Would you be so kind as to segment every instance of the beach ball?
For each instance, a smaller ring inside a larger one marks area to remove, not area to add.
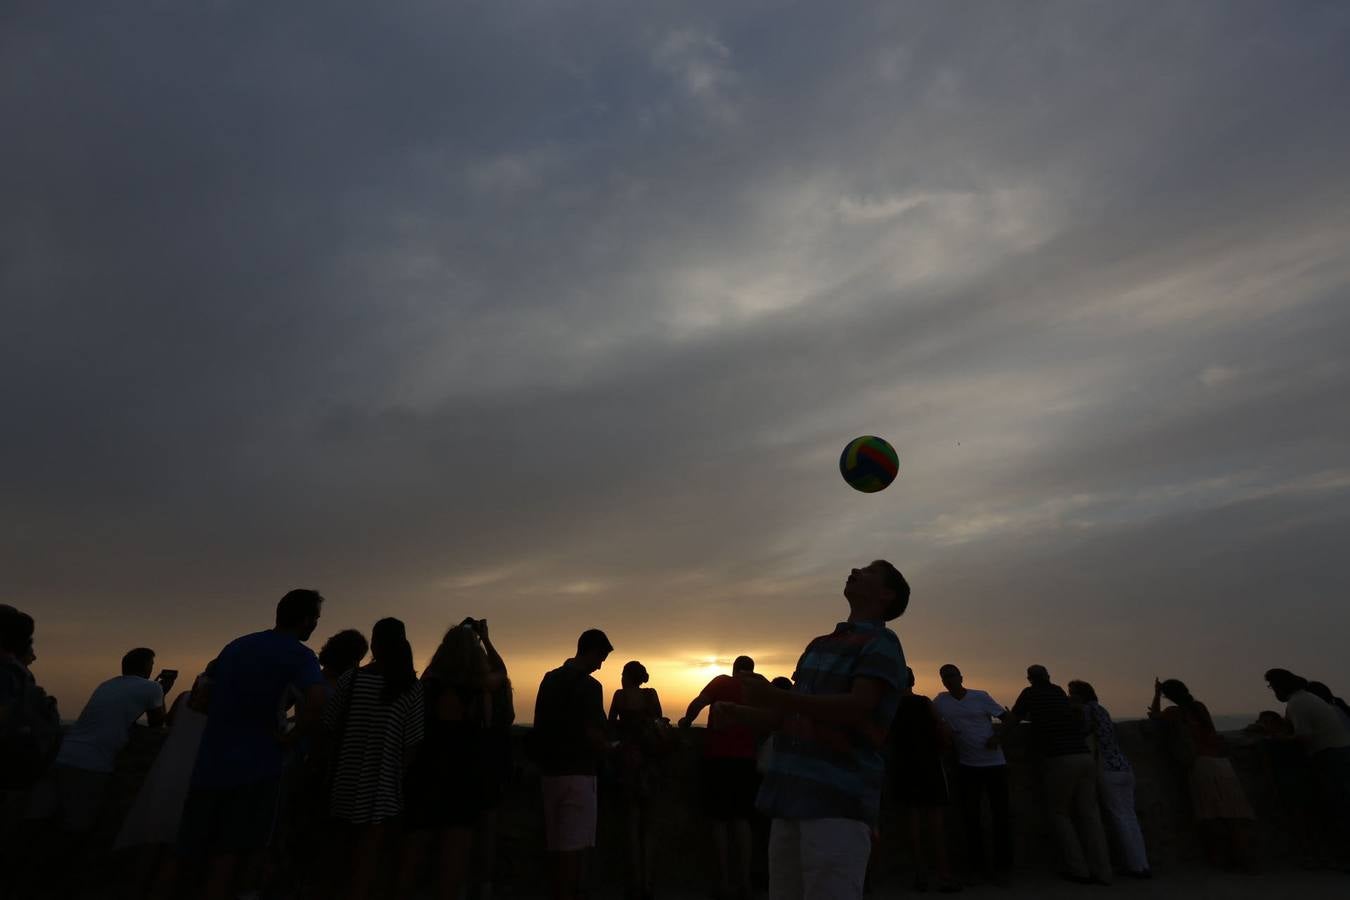
[[[846,445],[841,455],[839,464],[841,475],[849,485],[860,492],[869,493],[879,492],[889,486],[898,474],[898,454],[886,440],[875,436],[865,435],[855,438]]]

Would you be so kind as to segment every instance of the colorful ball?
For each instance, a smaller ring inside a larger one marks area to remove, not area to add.
[[[886,440],[875,436],[865,435],[854,439],[847,444],[840,457],[840,472],[846,482],[856,490],[866,493],[878,492],[889,486],[898,474],[898,454]]]

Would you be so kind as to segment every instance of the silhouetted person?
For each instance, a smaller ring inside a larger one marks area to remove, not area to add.
[[[514,772],[512,728],[515,718],[513,689],[506,664],[491,640],[486,619],[467,619],[480,639],[488,661],[488,687],[491,710],[485,741],[486,768],[483,774],[483,810],[475,836],[474,863],[471,874],[472,887],[478,900],[491,900],[495,875],[498,822],[498,812]]]
[[[994,723],[1008,716],[1008,711],[985,691],[965,688],[962,674],[958,667],[949,663],[940,668],[939,675],[946,690],[934,700],[934,709],[952,734],[958,764],[956,771],[967,852],[967,865],[971,876],[977,870],[993,880],[1004,880],[1012,866],[1011,833],[1009,811],[1009,790],[1006,759],[1001,748],[1001,736]],[[987,801],[991,816],[992,859],[985,857],[982,820],[982,804]]]
[[[846,900],[862,896],[885,774],[883,747],[899,700],[905,666],[900,640],[885,624],[904,613],[911,595],[908,583],[889,561],[877,560],[849,574],[843,592],[851,613],[832,633],[811,640],[798,662],[791,693],[751,679],[742,683],[747,706],[718,702],[713,715],[726,715],[731,722],[773,731],[765,772],[757,800],[759,810],[772,818],[769,846],[770,896],[776,900]]]
[[[777,676],[771,680],[771,686],[777,689],[789,691],[793,690],[793,685],[791,679],[785,676]]]
[[[386,617],[375,623],[371,636],[371,662],[344,675],[323,711],[324,727],[334,735],[333,773],[329,807],[332,817],[347,828],[350,845],[345,894],[355,900],[362,900],[371,894],[376,879],[381,850],[388,825],[404,812],[403,775],[424,733],[423,694],[413,666],[413,655],[402,621]]]
[[[655,689],[643,687],[649,679],[648,670],[638,661],[631,661],[623,667],[620,688],[612,697],[608,718],[612,731],[618,739],[616,749],[617,773],[625,811],[628,846],[628,896],[637,900],[647,900],[653,892],[652,868],[654,857],[653,833],[656,829],[653,802],[656,756],[663,750],[660,746],[663,717],[660,699]]]
[[[31,616],[8,605],[0,605],[0,846],[15,848],[21,819],[26,807],[28,789],[47,773],[57,753],[61,739],[61,726],[56,702],[39,687],[29,667],[36,658],[34,647],[35,622]]]
[[[339,679],[347,672],[359,666],[369,650],[369,644],[363,633],[355,629],[345,629],[331,636],[324,644],[318,654],[318,659],[323,675],[331,690],[336,689]]]
[[[328,811],[334,746],[330,735],[312,735],[310,739],[288,740],[273,835],[269,843],[264,871],[264,893],[285,892],[284,878],[294,877],[298,892],[327,872],[326,881],[333,881],[331,861],[318,859],[321,842],[332,838]],[[359,666],[370,648],[366,636],[357,629],[344,629],[329,637],[317,654],[325,688],[325,703],[331,698],[341,677]],[[285,691],[281,725],[284,734],[305,716],[303,694],[293,685]],[[320,871],[319,862],[330,863]]]
[[[1303,747],[1311,770],[1315,792],[1332,833],[1328,845],[1333,848],[1337,866],[1346,867],[1350,862],[1347,853],[1350,849],[1350,732],[1335,706],[1309,691],[1307,681],[1287,670],[1275,668],[1265,672],[1265,679],[1277,698],[1286,704],[1285,716],[1292,729],[1292,739]]]
[[[1033,741],[1044,768],[1044,791],[1050,819],[1065,867],[1062,876],[1074,882],[1108,884],[1113,880],[1110,859],[1098,808],[1096,763],[1086,744],[1086,723],[1063,689],[1052,683],[1045,667],[1034,664],[1027,669],[1028,687],[1023,690],[1011,709],[1010,724],[1023,719],[1030,720]]]
[[[300,589],[288,592],[277,604],[274,628],[237,638],[219,652],[206,710],[207,718],[179,831],[179,850],[190,859],[206,857],[205,889],[193,895],[214,898],[230,897],[237,873],[252,872],[272,833],[284,758],[277,715],[287,688],[293,686],[303,695],[302,718],[287,740],[299,740],[316,728],[327,689],[315,653],[304,644],[318,624],[323,598],[317,591]]]
[[[422,676],[422,691],[425,708],[425,736],[408,773],[408,836],[405,843],[398,896],[413,896],[419,868],[428,851],[435,862],[436,897],[457,900],[466,880],[475,829],[479,826],[487,795],[495,786],[488,783],[488,732],[494,713],[493,688],[505,677],[490,672],[490,663],[475,620],[469,619],[447,631]]]
[[[96,688],[77,720],[67,731],[53,765],[46,778],[33,790],[28,818],[50,820],[68,836],[85,835],[94,827],[111,781],[118,753],[128,743],[130,726],[144,716],[150,727],[159,727],[165,720],[164,696],[174,683],[173,673],[163,673],[158,681],[151,680],[156,655],[149,648],[136,648],[126,653],[121,660],[121,674],[103,682]]]
[[[1193,697],[1184,683],[1175,679],[1161,681],[1155,680],[1154,697],[1149,709],[1149,718],[1164,721],[1172,726],[1172,755],[1186,772],[1193,810],[1201,831],[1210,861],[1216,865],[1224,862],[1249,869],[1255,861],[1251,852],[1247,824],[1254,819],[1254,814],[1206,706]],[[1160,702],[1164,696],[1175,705],[1163,709]]]
[[[579,636],[576,655],[543,676],[537,695],[532,740],[541,773],[547,848],[551,857],[553,896],[559,900],[577,898],[585,876],[585,855],[595,844],[597,813],[596,777],[599,759],[606,749],[605,729],[606,721],[601,684],[590,674],[600,669],[613,647],[603,632],[593,628]]]
[[[719,891],[728,898],[734,890],[744,897],[750,896],[751,884],[752,821],[759,777],[756,765],[757,748],[755,733],[747,727],[724,722],[710,711],[708,725],[703,743],[699,774],[701,806],[711,822],[718,863]],[[705,708],[720,702],[743,703],[742,681],[755,676],[753,659],[743,655],[734,660],[731,674],[716,675],[691,702],[679,724],[681,728],[689,728]],[[786,689],[791,691],[791,682],[784,678]]]
[[[1098,792],[1107,811],[1107,819],[1120,847],[1127,874],[1137,878],[1149,877],[1151,873],[1143,837],[1138,821],[1135,804],[1135,776],[1129,760],[1120,748],[1114,723],[1108,711],[1100,703],[1092,685],[1084,681],[1075,680],[1068,683],[1068,696],[1081,706],[1088,733],[1093,739],[1097,771]]]
[[[892,763],[892,783],[895,800],[905,811],[912,857],[916,868],[915,890],[926,891],[928,886],[923,837],[925,830],[933,846],[939,890],[945,892],[960,890],[960,885],[953,880],[949,860],[943,810],[951,801],[942,759],[945,744],[950,740],[930,698],[914,693],[915,676],[912,669],[906,667],[906,682],[891,729]]]

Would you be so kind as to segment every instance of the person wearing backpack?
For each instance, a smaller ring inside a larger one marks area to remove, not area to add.
[[[0,605],[0,844],[11,846],[27,803],[27,792],[47,772],[59,749],[61,738],[60,719],[55,699],[49,696],[37,685],[29,667],[36,658],[33,647],[35,623],[32,617],[8,605]]]

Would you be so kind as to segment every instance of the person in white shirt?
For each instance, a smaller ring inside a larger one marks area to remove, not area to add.
[[[130,726],[144,715],[150,727],[159,727],[165,720],[164,695],[173,685],[173,673],[162,673],[159,680],[150,680],[155,658],[153,650],[136,647],[122,658],[122,674],[98,685],[76,722],[67,730],[51,770],[34,789],[28,813],[28,819],[53,820],[65,833],[82,835],[94,827],[119,751],[128,743]]]
[[[1308,681],[1285,669],[1270,669],[1265,674],[1265,679],[1277,698],[1286,704],[1286,718],[1293,730],[1293,739],[1299,742],[1307,753],[1320,800],[1324,805],[1329,822],[1340,834],[1330,834],[1328,844],[1341,857],[1335,861],[1344,868],[1350,865],[1350,779],[1350,730],[1336,707],[1307,690]]]
[[[1007,768],[995,722],[1008,716],[1008,710],[985,692],[964,687],[962,674],[957,666],[947,663],[938,670],[945,690],[934,701],[934,708],[951,732],[957,755],[957,776],[967,848],[967,866],[982,870],[986,877],[996,881],[1005,880],[1012,866],[1011,836]],[[982,800],[987,799],[992,819],[992,860],[985,857],[981,821]]]

